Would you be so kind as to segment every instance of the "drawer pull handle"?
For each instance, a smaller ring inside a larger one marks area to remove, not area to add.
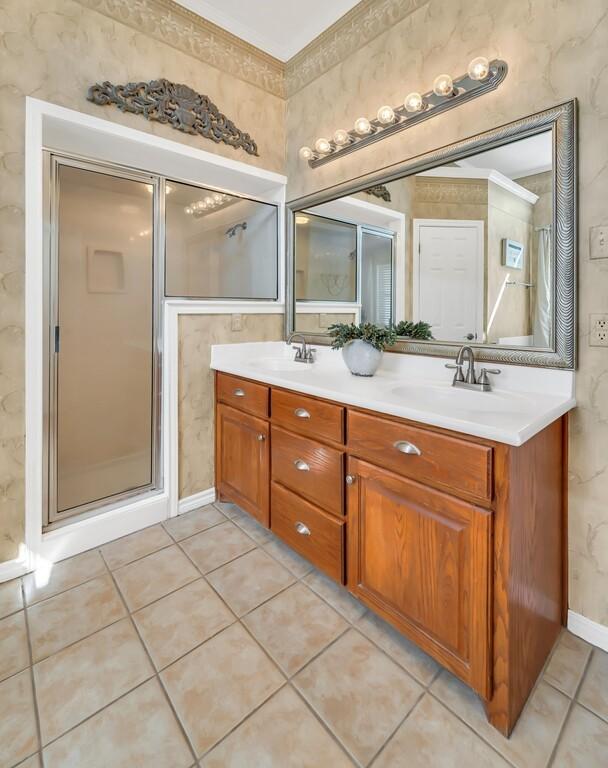
[[[346,474],[345,480],[347,485],[353,485],[355,481],[356,477],[353,475],[348,474],[347,476]]]
[[[297,470],[307,472],[311,469],[307,463],[300,459],[296,459],[293,463]]]
[[[239,397],[243,397],[245,396],[245,392],[243,389],[239,388],[238,388],[233,391],[234,396]]]
[[[408,441],[398,441],[394,443],[394,447],[399,451],[405,454],[411,455],[415,455],[419,456],[423,454],[418,447],[412,443]]]
[[[294,526],[297,533],[301,535],[309,536],[311,535],[311,531],[310,530],[304,523],[297,521]]]
[[[296,408],[294,411],[295,416],[302,419],[308,419],[310,418],[310,414],[306,409],[302,408]]]
[[[261,433],[257,435],[257,439],[260,443],[261,442],[265,441],[266,437],[264,434]]]

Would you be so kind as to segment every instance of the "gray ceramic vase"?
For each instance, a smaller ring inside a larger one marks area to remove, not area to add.
[[[366,341],[360,339],[356,339],[346,343],[342,350],[342,355],[345,363],[353,375],[369,377],[373,376],[379,367],[382,357],[382,351],[377,349]]]

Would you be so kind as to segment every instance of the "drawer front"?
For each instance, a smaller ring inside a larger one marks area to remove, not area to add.
[[[489,502],[492,497],[492,448],[426,430],[353,411],[348,411],[348,450],[355,455],[414,479],[432,484],[456,494],[461,494]]]
[[[256,416],[266,418],[269,414],[269,387],[230,375],[218,372],[217,379],[217,400]]]
[[[295,393],[272,389],[271,400],[272,421],[300,434],[341,443],[343,442],[344,432],[344,408],[339,405],[333,404]]]
[[[272,479],[303,496],[310,501],[337,515],[343,515],[343,471],[344,453],[306,438],[295,435],[273,426],[271,433]]]
[[[344,522],[335,518],[280,486],[272,482],[271,495],[271,530],[291,547],[329,576],[340,583],[344,583]]]

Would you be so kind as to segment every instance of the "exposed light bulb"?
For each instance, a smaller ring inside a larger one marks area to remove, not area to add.
[[[296,215],[295,220],[296,224],[301,225],[307,224],[309,221],[309,217],[305,215]]]
[[[377,119],[381,124],[386,125],[393,123],[395,119],[395,114],[393,109],[389,105],[385,105],[380,107],[377,113]]]
[[[217,192],[213,194],[213,199],[217,204],[221,203],[223,199],[223,195]]]
[[[195,203],[196,210],[204,210],[206,206],[204,202],[201,200],[200,200]]]
[[[435,78],[433,85],[433,90],[436,95],[441,96],[448,96],[452,95],[454,91],[452,77],[447,74],[442,74]]]
[[[204,198],[204,200],[205,204],[209,207],[214,205],[214,201],[213,197],[209,196],[208,196]]]
[[[323,154],[328,154],[331,150],[331,146],[329,141],[325,138],[319,138],[315,143],[315,149],[318,153]]]
[[[193,210],[191,206],[186,206],[184,210],[187,215],[191,215],[193,212]]]
[[[364,117],[360,117],[355,121],[354,125],[354,129],[358,135],[365,135],[371,133],[372,128],[369,120]]]
[[[350,143],[351,139],[350,135],[346,130],[342,129],[337,129],[333,136],[333,140],[336,145],[340,146],[344,146]]]
[[[165,187],[165,191],[167,195],[172,193],[174,188],[168,184],[166,184]]]
[[[313,156],[313,152],[311,148],[307,146],[302,146],[299,151],[299,155],[301,159],[306,160],[310,160]]]
[[[404,106],[407,111],[411,113],[422,111],[424,107],[424,102],[423,98],[421,94],[417,92],[410,92],[406,97],[404,101]]]
[[[479,81],[483,80],[488,76],[490,69],[488,58],[481,56],[473,59],[469,64],[467,72],[471,79]]]

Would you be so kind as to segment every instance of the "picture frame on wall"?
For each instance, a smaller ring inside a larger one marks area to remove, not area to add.
[[[523,267],[525,251],[525,247],[523,244],[511,239],[503,238],[502,241],[502,265],[509,268],[521,270]]]

